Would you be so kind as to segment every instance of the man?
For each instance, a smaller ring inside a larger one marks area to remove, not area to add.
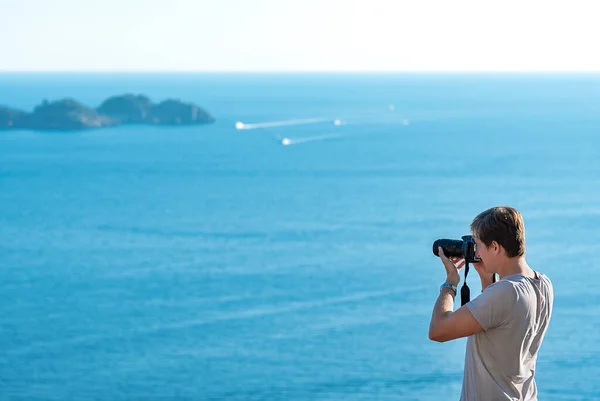
[[[471,230],[476,246],[476,255],[482,261],[474,265],[481,279],[482,293],[470,302],[453,312],[456,289],[460,281],[459,271],[464,265],[464,259],[447,258],[440,247],[439,254],[447,273],[447,278],[440,290],[440,294],[434,307],[429,330],[429,339],[442,342],[468,336],[461,401],[484,401],[507,400],[537,401],[537,389],[534,377],[537,356],[551,317],[554,297],[552,284],[548,277],[531,269],[525,259],[525,235],[523,218],[518,211],[510,207],[493,207],[479,214],[472,222]],[[494,272],[499,275],[500,281],[494,282]]]

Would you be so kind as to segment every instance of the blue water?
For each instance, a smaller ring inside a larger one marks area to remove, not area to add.
[[[42,100],[70,96],[94,106],[110,95],[128,92],[143,93],[158,101],[171,96],[200,104],[217,118],[216,125],[197,127],[123,127],[75,133],[0,132],[0,399],[5,400],[451,400],[460,396],[465,339],[438,345],[427,339],[430,314],[445,274],[431,247],[433,239],[466,235],[472,217],[492,205],[510,204],[523,212],[526,224],[529,264],[553,279],[556,295],[554,317],[539,355],[537,379],[541,400],[587,400],[600,398],[600,271],[598,259],[600,232],[600,75],[398,75],[0,74],[0,103],[30,109]],[[325,117],[324,123],[240,131],[234,129],[235,121],[258,122]],[[295,140],[334,134],[338,135],[282,147],[283,136]],[[476,294],[476,272],[468,281]]]

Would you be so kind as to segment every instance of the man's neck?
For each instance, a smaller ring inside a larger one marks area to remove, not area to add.
[[[501,279],[506,276],[514,274],[521,274],[527,277],[534,277],[534,273],[532,269],[528,265],[524,257],[522,255],[521,257],[507,258],[504,264],[498,267],[498,273]]]

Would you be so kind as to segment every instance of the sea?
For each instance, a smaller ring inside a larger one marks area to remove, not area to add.
[[[465,236],[475,215],[491,206],[510,205],[524,214],[529,265],[552,279],[555,292],[554,315],[539,353],[535,375],[541,401],[600,400],[600,74],[480,73],[0,73],[0,104],[31,111],[38,103],[70,97],[95,108],[110,96],[128,93],[148,95],[155,103],[171,97],[199,105],[216,118],[215,124],[191,126],[124,126],[75,132],[0,131],[0,401],[141,400],[328,401],[389,400],[459,400],[461,390],[466,339],[437,343],[427,339],[431,312],[445,278],[444,266],[432,252],[433,240]],[[477,274],[472,268],[467,281],[474,297],[480,292]]]

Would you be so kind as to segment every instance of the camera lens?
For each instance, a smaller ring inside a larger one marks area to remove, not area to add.
[[[447,257],[456,256],[460,257],[464,256],[463,253],[463,240],[443,239],[437,239],[433,244],[433,251],[434,255],[439,256],[438,247],[442,248],[444,253]]]

